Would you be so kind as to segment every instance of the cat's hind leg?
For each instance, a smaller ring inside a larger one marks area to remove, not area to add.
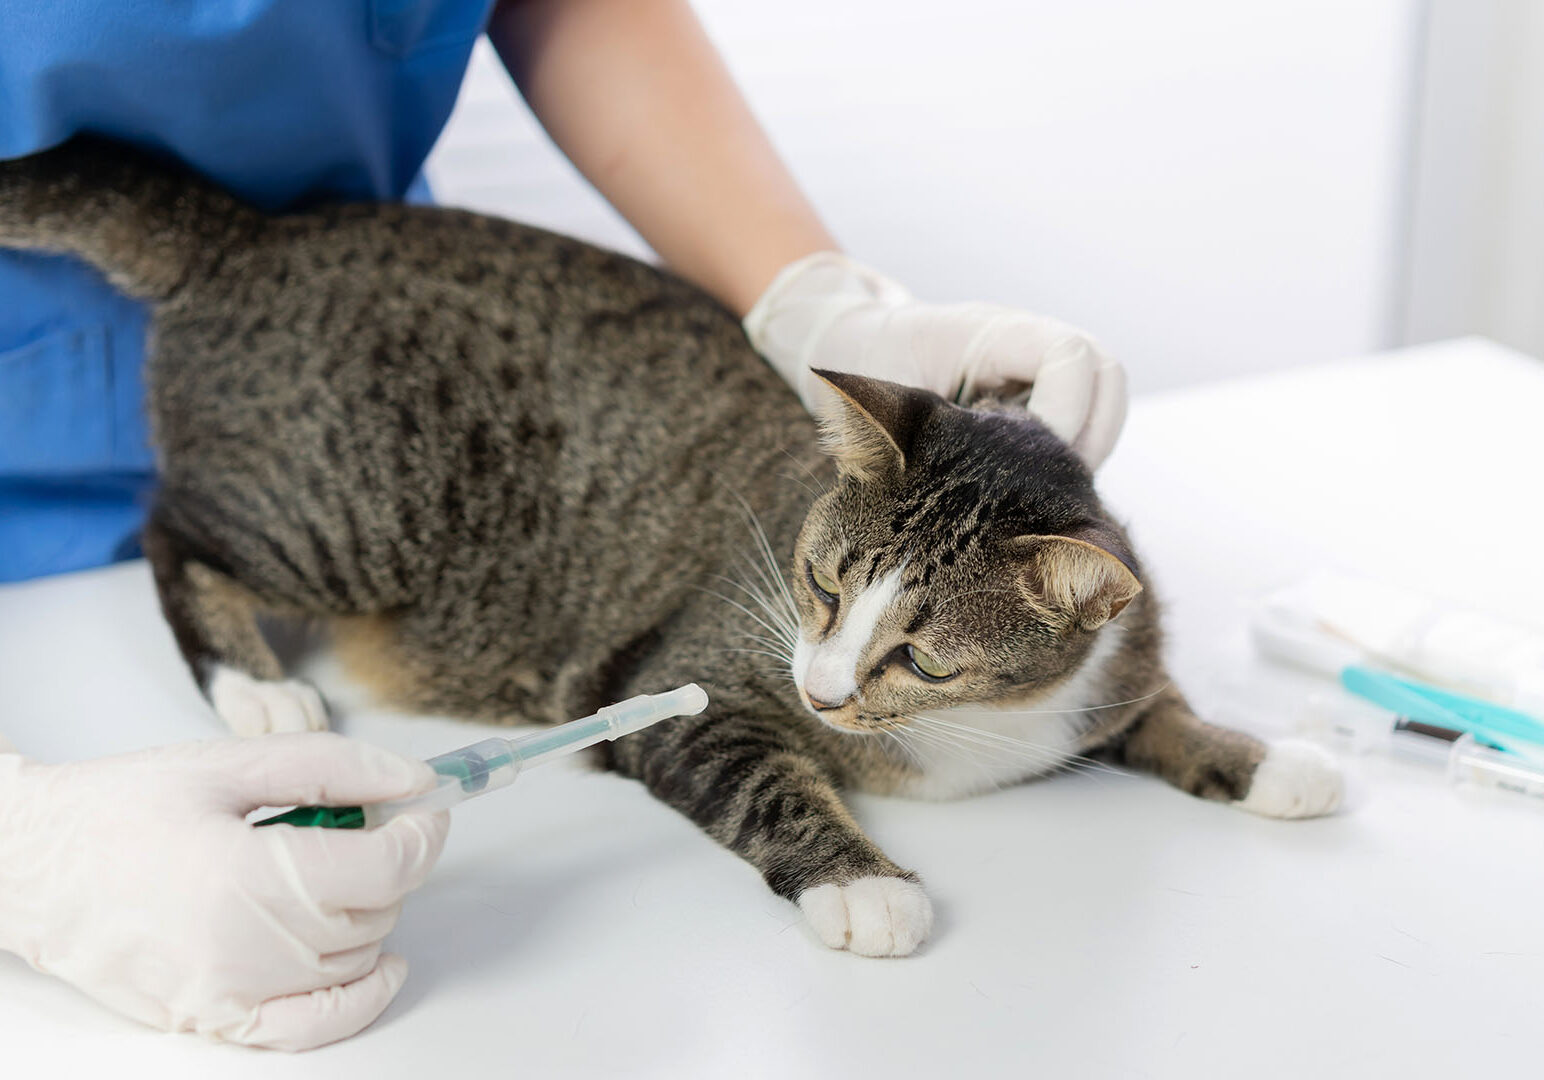
[[[257,625],[257,613],[264,605],[245,587],[193,556],[180,539],[152,516],[142,535],[142,545],[151,564],[164,616],[201,691],[234,733],[243,736],[326,729],[327,709],[318,691],[303,680],[285,679],[282,665]]]
[[[1165,690],[1124,734],[1117,748],[1124,763],[1153,773],[1195,796],[1227,802],[1264,817],[1303,818],[1329,814],[1340,804],[1343,793],[1343,777],[1332,757],[1315,745],[1301,740],[1287,740],[1268,744],[1246,734],[1205,723],[1196,717],[1181,694],[1171,687]]]

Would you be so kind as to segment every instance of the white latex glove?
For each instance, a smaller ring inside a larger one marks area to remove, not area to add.
[[[1014,382],[1032,384],[1027,408],[1096,469],[1111,451],[1126,417],[1125,371],[1086,334],[1058,320],[1005,307],[979,303],[937,305],[918,302],[899,284],[841,254],[824,251],[792,263],[777,276],[743,321],[750,342],[795,389],[811,413],[820,413],[829,390],[809,369],[821,368],[871,376],[928,389],[951,401],[967,401],[980,392]]]
[[[429,766],[335,734],[310,733],[185,744],[122,756],[49,767],[0,753],[0,945],[121,1013],[167,1031],[189,1031],[244,1044],[290,1050],[311,1048],[353,1035],[378,1017],[401,987],[407,970],[401,957],[381,953],[381,941],[395,925],[403,895],[420,884],[439,855],[448,827],[448,815],[404,815],[373,831],[249,825],[243,816],[262,805],[349,805],[402,797],[432,788],[435,776]]]

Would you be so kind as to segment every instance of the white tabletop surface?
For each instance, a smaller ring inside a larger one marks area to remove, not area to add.
[[[856,811],[889,854],[922,873],[939,912],[934,939],[914,958],[876,961],[823,949],[753,871],[629,780],[557,766],[532,772],[511,790],[460,808],[440,867],[407,907],[392,943],[413,965],[405,990],[379,1022],[356,1039],[305,1055],[270,1054],[155,1033],[114,1017],[68,987],[0,955],[0,1070],[9,1075],[208,1077],[517,1076],[900,1077],[904,1076],[1205,1077],[1538,1075],[1544,987],[1544,814],[1539,807],[1467,797],[1417,766],[1363,759],[1347,812],[1311,823],[1268,821],[1184,796],[1147,777],[1069,775],[949,805],[861,797]],[[1505,611],[1537,614],[1544,591],[1538,468],[1544,461],[1544,364],[1477,340],[1139,399],[1120,447],[1101,478],[1168,601],[1173,672],[1200,706],[1268,735],[1287,722],[1277,677],[1250,658],[1243,629],[1250,602],[1270,587],[1317,568],[1350,569],[1414,583]],[[0,725],[27,754],[58,761],[222,733],[190,683],[157,611],[148,571],[140,563],[0,589]],[[353,707],[340,724],[345,731],[422,757],[475,740],[482,728]]]

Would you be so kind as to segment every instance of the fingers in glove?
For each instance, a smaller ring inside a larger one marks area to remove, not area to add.
[[[962,397],[966,400],[999,387],[1035,383],[1049,353],[1061,343],[1086,336],[1074,326],[1056,319],[986,304],[968,303],[948,306],[942,309],[947,319],[934,324],[932,338],[941,346],[944,356],[959,354],[959,372],[963,376]],[[953,343],[951,338],[959,333],[966,336]]]
[[[432,789],[437,779],[431,767],[376,746],[333,733],[294,733],[247,740],[228,739],[208,744],[204,763],[229,771],[228,786],[235,810],[244,814],[260,806],[314,805],[345,806],[403,798]]]
[[[311,1049],[352,1036],[370,1024],[385,1010],[402,986],[407,972],[406,960],[393,954],[384,954],[367,974],[350,982],[306,993],[272,999],[259,1005],[244,1022],[215,1033],[226,1040],[252,1046],[291,1051]]]
[[[319,953],[328,954],[350,950],[381,942],[395,927],[400,917],[401,902],[374,909],[326,910],[307,897],[302,912],[288,916],[286,921],[292,935],[307,947]]]
[[[315,912],[281,914],[289,940],[270,942],[271,949],[284,953],[265,979],[251,980],[247,990],[249,997],[266,998],[306,993],[316,989],[339,985],[361,978],[375,967],[387,936],[394,929],[400,910],[400,904],[378,912],[338,914],[324,917]]]
[[[1093,403],[1085,428],[1071,444],[1092,470],[1096,469],[1107,459],[1117,440],[1125,422],[1128,398],[1125,370],[1116,360],[1106,360],[1099,368],[1096,378]]]
[[[376,941],[356,948],[325,954],[320,957],[316,969],[316,986],[323,988],[347,984],[364,977],[374,970],[381,956],[382,942]]]
[[[250,839],[267,847],[275,866],[278,882],[295,891],[322,913],[391,908],[425,880],[442,850],[449,825],[449,813],[442,811],[432,814],[406,813],[373,830],[337,830],[279,825],[251,830]]]
[[[1028,409],[1065,442],[1072,445],[1085,427],[1095,400],[1095,381],[1103,360],[1090,340],[1080,335],[1060,340],[1047,351],[1033,384],[1027,405]]]

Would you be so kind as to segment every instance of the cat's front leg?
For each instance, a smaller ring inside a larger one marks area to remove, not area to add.
[[[1205,723],[1196,717],[1181,694],[1171,687],[1163,692],[1122,735],[1117,750],[1124,763],[1155,773],[1175,786],[1199,797],[1228,802],[1264,817],[1305,818],[1331,813],[1340,803],[1343,792],[1342,774],[1332,758],[1313,744],[1294,739],[1269,744],[1244,733]]]
[[[798,905],[818,938],[830,947],[869,956],[903,956],[911,953],[928,937],[933,921],[932,907],[915,874],[896,865],[860,830],[825,769],[814,756],[801,751],[777,725],[705,714],[663,731],[653,729],[617,743],[615,764],[621,770],[641,778],[649,788],[759,870],[773,891]]]

